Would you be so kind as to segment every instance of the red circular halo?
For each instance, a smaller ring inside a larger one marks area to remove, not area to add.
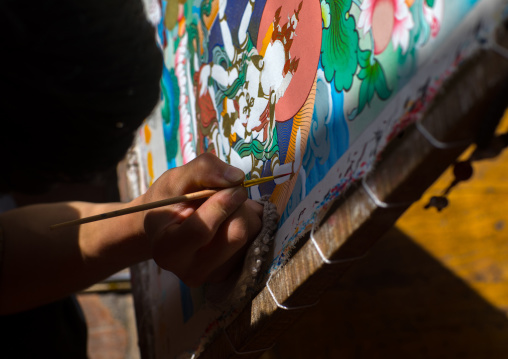
[[[263,40],[268,29],[274,20],[275,12],[281,7],[280,18],[281,16],[280,24],[284,25],[302,2],[302,8],[299,14],[299,20],[296,29],[296,34],[290,52],[291,58],[295,58],[300,59],[297,70],[291,81],[291,82],[284,95],[278,102],[275,108],[275,117],[276,121],[281,122],[287,121],[295,115],[304,104],[308,96],[313,84],[317,70],[321,47],[322,27],[321,8],[319,0],[268,0],[264,8],[259,28],[259,32],[256,49],[261,49]]]

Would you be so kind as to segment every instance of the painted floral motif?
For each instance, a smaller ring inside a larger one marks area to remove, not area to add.
[[[423,10],[424,16],[426,20],[430,27],[432,37],[436,37],[441,29],[441,25],[443,13],[443,0],[426,0],[423,6]]]
[[[204,152],[210,152],[245,170],[247,177],[261,177],[284,170],[295,173],[290,179],[261,185],[250,193],[254,197],[271,193],[282,213],[274,244],[274,255],[270,270],[274,271],[288,260],[298,241],[345,190],[372,169],[388,142],[421,116],[448,78],[477,44],[476,30],[483,24],[492,25],[502,9],[493,16],[485,10],[472,20],[470,15],[495,3],[507,5],[505,0],[145,0],[150,3],[147,11],[154,23],[158,22],[158,36],[164,57],[160,111],[161,126],[154,120],[140,132],[144,150],[140,156],[145,162],[146,186],[162,172],[155,141],[163,130],[168,168],[177,166]],[[159,312],[167,313],[155,319],[159,342],[171,341],[172,345],[163,356],[172,357],[196,351],[196,343],[206,343],[207,335],[218,329],[218,320],[230,313],[210,313],[203,305],[202,291],[192,291],[154,265],[148,294],[155,300]],[[172,326],[179,328],[170,332],[166,326],[170,311]],[[178,300],[168,300],[178,292]],[[462,25],[460,36],[456,38],[457,31]]]
[[[361,14],[359,20],[358,27],[362,29],[364,34],[367,34],[370,30],[374,39],[374,53],[378,54],[384,51],[391,40],[394,50],[400,46],[403,53],[407,51],[409,43],[409,31],[413,28],[414,24],[412,15],[408,7],[413,4],[414,0],[365,0],[361,5]]]
[[[321,7],[323,30],[321,52],[321,64],[326,80],[332,84],[336,91],[350,92],[354,87],[359,87],[359,91],[352,91],[348,98],[356,92],[357,106],[348,105],[347,118],[351,121],[355,120],[366,107],[370,107],[375,98],[385,102],[397,89],[397,81],[402,87],[417,69],[416,50],[425,45],[431,38],[435,38],[440,32],[444,6],[444,0],[363,0],[321,0]],[[391,63],[388,59],[399,64],[399,81],[387,75],[385,67]],[[386,52],[391,42],[393,51]],[[385,58],[382,62],[378,58],[382,53]]]
[[[369,121],[373,109],[381,110],[418,70],[419,50],[440,34],[445,10],[445,0],[315,0],[307,2],[298,1],[266,0],[248,1],[202,0],[182,1],[162,2],[162,19],[159,24],[159,36],[164,53],[165,65],[162,82],[162,112],[168,167],[184,163],[203,152],[212,152],[224,160],[244,169],[248,177],[255,178],[285,171],[297,173],[285,193],[294,188],[292,194],[275,193],[275,197],[288,199],[279,203],[283,219],[288,218],[329,169],[346,151]],[[279,182],[252,189],[251,196],[255,198],[275,192]],[[308,38],[318,30],[303,27],[315,22],[321,29],[321,39],[311,51]],[[310,66],[313,71],[304,71],[312,62],[304,59],[311,52],[318,63]],[[305,51],[297,50],[302,43],[306,44]],[[339,130],[341,135],[329,136]],[[474,1],[468,0],[470,8]],[[265,62],[274,64],[266,67]]]
[[[321,60],[324,70],[326,80],[330,82],[334,81],[336,91],[348,90],[351,88],[354,76],[357,70],[357,57],[359,37],[356,28],[355,19],[349,14],[352,4],[352,0],[322,0],[321,5],[323,20],[323,26],[321,52]]]
[[[372,51],[362,51],[359,55],[359,63],[361,67],[358,77],[362,82],[361,83],[359,97],[358,112],[362,112],[365,106],[369,104],[376,93],[381,100],[387,100],[393,92],[388,88],[385,74],[381,65],[378,60],[372,58]]]

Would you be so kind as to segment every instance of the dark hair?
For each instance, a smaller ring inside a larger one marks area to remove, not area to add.
[[[39,1],[0,0],[0,17],[1,57],[4,64],[0,73],[1,98],[0,157],[0,191],[40,189],[53,182],[89,179],[95,173],[109,169],[122,159],[132,142],[134,133],[144,119],[152,111],[160,97],[160,79],[162,71],[162,55],[156,43],[155,30],[146,18],[141,0],[55,0]]]

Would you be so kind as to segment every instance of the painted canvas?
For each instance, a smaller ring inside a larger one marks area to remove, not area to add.
[[[295,244],[311,227],[316,215],[323,212],[346,188],[370,171],[387,143],[408,125],[418,120],[445,81],[466,58],[490,41],[493,28],[502,21],[507,13],[507,0],[207,0],[147,1],[147,13],[157,27],[157,34],[164,57],[161,104],[138,135],[138,160],[142,163],[141,192],[166,169],[186,163],[202,153],[209,152],[242,169],[248,179],[287,174],[274,181],[250,188],[250,197],[255,199],[268,194],[281,216],[275,242],[275,254],[271,261],[271,271],[275,271],[287,261]],[[200,291],[191,291],[169,273],[161,272],[152,264],[150,291],[158,318],[152,318],[158,325],[156,337],[162,342],[161,355],[177,356],[183,353],[192,353],[201,343],[199,339],[217,320],[217,314],[204,310]]]

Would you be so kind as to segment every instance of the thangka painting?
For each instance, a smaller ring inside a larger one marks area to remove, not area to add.
[[[352,183],[370,171],[387,143],[409,124],[418,120],[441,86],[465,58],[488,42],[493,29],[506,16],[507,0],[193,0],[165,1],[147,1],[147,12],[157,27],[157,34],[164,57],[161,103],[155,114],[141,130],[138,138],[145,188],[166,169],[186,163],[202,153],[209,152],[244,171],[248,180],[273,175],[285,175],[271,182],[250,188],[250,197],[255,199],[268,195],[281,216],[271,267],[272,272],[284,264],[297,240],[310,229],[317,213],[321,212]],[[178,283],[182,323],[193,322],[199,307],[195,295]],[[170,274],[155,274],[154,286],[160,295],[167,290]]]

